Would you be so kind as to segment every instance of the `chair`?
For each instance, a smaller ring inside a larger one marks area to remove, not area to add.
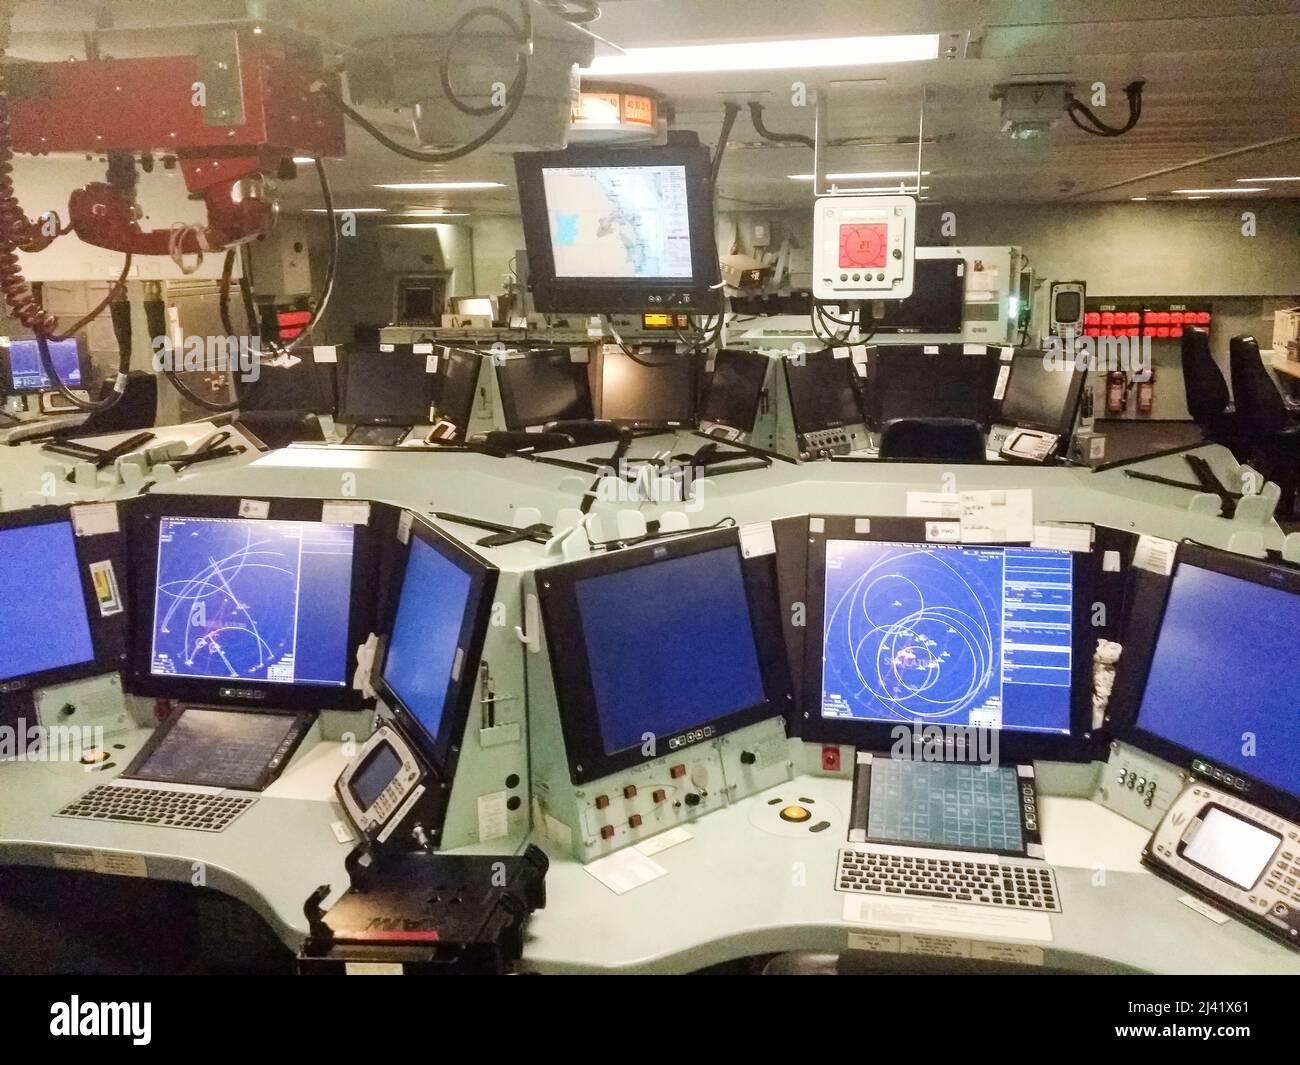
[[[86,420],[68,434],[83,437],[149,428],[156,424],[157,414],[158,383],[156,375],[142,371],[131,371],[127,376],[125,389],[120,400],[110,408],[91,412]],[[107,382],[101,387],[99,399],[107,398],[112,389],[112,382]]]
[[[1284,399],[1263,363],[1258,343],[1253,336],[1237,336],[1230,340],[1230,371],[1238,428],[1245,457],[1264,477],[1275,482],[1281,490],[1278,508],[1279,515],[1291,516],[1297,488],[1300,484],[1300,424],[1289,417]]]
[[[968,463],[983,463],[986,458],[985,439],[978,423],[970,419],[956,418],[897,418],[885,423],[882,430],[879,449],[880,458],[904,460],[943,460]]]
[[[1185,326],[1181,340],[1181,362],[1187,409],[1207,441],[1222,444],[1236,451],[1240,444],[1235,413],[1230,409],[1231,399],[1227,383],[1210,350],[1208,331]]]

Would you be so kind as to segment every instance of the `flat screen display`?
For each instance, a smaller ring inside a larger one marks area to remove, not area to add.
[[[0,529],[0,588],[4,589],[4,605],[0,612],[0,682],[88,662],[95,657],[76,553],[72,525],[68,520]]]
[[[686,424],[694,419],[697,362],[694,357],[672,351],[640,354],[635,359],[620,351],[607,349],[602,359],[601,390],[601,417],[611,421],[645,426]]]
[[[1282,837],[1253,823],[1244,820],[1217,806],[1210,806],[1206,810],[1193,838],[1182,846],[1182,857],[1243,889],[1251,889],[1273,859]]]
[[[10,341],[8,356],[12,392],[36,392],[51,391],[55,387],[46,373],[41,360],[37,341],[33,339],[15,339]],[[53,364],[65,386],[72,389],[82,388],[80,346],[76,338],[64,340],[48,340],[48,347]]]

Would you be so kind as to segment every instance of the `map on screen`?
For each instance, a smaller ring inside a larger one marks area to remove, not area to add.
[[[546,168],[542,171],[556,276],[575,278],[688,278],[692,276],[691,239],[685,166],[667,166]]]

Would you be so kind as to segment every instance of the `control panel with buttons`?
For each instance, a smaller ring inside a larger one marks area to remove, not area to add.
[[[1184,783],[1184,776],[1177,768],[1153,756],[1121,742],[1112,742],[1109,760],[1098,782],[1094,797],[1098,802],[1129,820],[1149,829],[1154,829],[1178,794]]]
[[[862,424],[822,430],[801,434],[799,441],[801,457],[807,459],[843,455],[868,448],[870,440],[866,426]]]
[[[905,195],[831,195],[818,199],[814,208],[814,239],[813,292],[815,299],[904,299],[912,294],[914,273],[916,199]]]
[[[557,794],[554,789],[539,789],[537,797],[552,838],[571,849],[574,857],[586,862],[680,825],[687,824],[716,809],[791,779],[795,771],[794,758],[783,718],[772,718],[731,733],[666,753],[663,757]]]
[[[1194,781],[1175,799],[1143,851],[1142,862],[1158,873],[1272,936],[1300,950],[1300,826],[1246,800],[1235,792]]]

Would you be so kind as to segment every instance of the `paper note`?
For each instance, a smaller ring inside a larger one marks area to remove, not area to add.
[[[1202,916],[1219,925],[1227,923],[1229,917],[1198,899],[1188,895],[1179,896],[1178,901]]]
[[[1143,534],[1140,537],[1135,552],[1132,565],[1136,568],[1163,575],[1168,575],[1172,572],[1177,544],[1173,541]]]
[[[239,514],[240,518],[265,519],[269,514],[269,502],[263,500],[241,499],[239,505]]]
[[[629,847],[586,865],[584,870],[616,894],[620,895],[666,875],[667,871],[634,847]]]
[[[1093,531],[1091,526],[1079,524],[1050,522],[1035,525],[1032,542],[1033,547],[1049,548],[1087,553],[1092,549]]]
[[[961,541],[961,526],[959,522],[953,521],[932,521],[926,523],[926,542],[957,543]]]
[[[74,506],[70,509],[75,534],[79,537],[118,533],[119,523],[116,503],[103,503],[99,504]]]
[[[370,504],[366,501],[323,501],[322,506],[322,515],[321,519],[322,523],[335,524],[368,525],[370,516]]]
[[[908,492],[906,496],[906,515],[910,517],[935,518],[954,520],[960,520],[962,513],[962,503],[960,495],[953,493],[927,492]]]
[[[507,810],[508,791],[504,790],[479,796],[477,800],[478,833],[480,842],[484,842],[506,836],[509,832]]]
[[[771,522],[762,522],[743,526],[740,531],[740,539],[743,557],[748,558],[774,554],[776,549],[773,530]]]
[[[976,936],[1050,942],[1052,938],[1051,919],[1046,913],[1003,909],[996,907],[967,905],[962,903],[912,899],[896,899],[854,894],[845,895],[842,917],[846,922],[871,925],[877,928],[935,932],[963,936]]]
[[[987,543],[992,542],[1029,541],[1033,538],[1032,489],[1010,489],[961,493],[962,510],[961,533],[963,542]]]
[[[314,361],[319,364],[330,363],[337,363],[337,347],[333,345],[314,345],[312,349]]]

